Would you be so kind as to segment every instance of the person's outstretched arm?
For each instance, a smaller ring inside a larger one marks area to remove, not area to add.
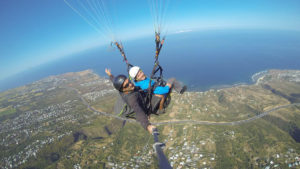
[[[113,81],[114,77],[111,73],[111,70],[106,68],[105,71],[108,76],[109,76],[111,81]]]
[[[136,121],[137,121],[141,124],[143,128],[149,131],[149,133],[152,133],[152,129],[156,127],[150,123],[148,119],[147,114],[144,109],[142,104],[143,104],[137,95],[131,95],[127,97],[128,105],[133,109],[136,114]]]

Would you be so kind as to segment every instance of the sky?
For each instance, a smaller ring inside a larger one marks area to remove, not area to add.
[[[106,29],[103,29],[103,20],[98,21],[100,25],[94,26],[88,22],[93,22],[94,19],[88,18],[89,12],[80,12],[81,16],[63,0],[0,0],[0,81],[8,77],[42,64],[59,59],[84,50],[103,45],[108,45],[111,40]],[[187,31],[195,31],[221,29],[256,29],[287,30],[300,31],[300,0],[199,0],[171,0],[168,6],[166,21],[169,33],[179,33]],[[122,40],[133,39],[153,34],[153,18],[151,15],[149,2],[156,0],[109,0],[114,3],[105,4],[107,16],[113,21],[114,33]],[[76,0],[66,0],[72,5]],[[76,9],[83,6],[74,5]]]

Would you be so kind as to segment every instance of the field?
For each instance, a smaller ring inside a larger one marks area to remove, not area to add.
[[[121,120],[105,114],[114,114],[113,107],[117,94],[108,80],[100,77],[88,69],[82,72],[53,76],[23,87],[0,93],[0,138],[1,142],[0,165],[8,168],[158,168],[158,162],[152,147],[153,137],[137,123]],[[172,101],[164,114],[157,116],[152,114],[150,121],[156,124],[160,133],[159,140],[165,143],[164,151],[171,165],[175,168],[286,168],[300,166],[300,103],[300,94],[299,71],[289,71],[271,70],[252,85],[242,85],[229,88],[199,92],[187,92],[182,95],[172,93]]]

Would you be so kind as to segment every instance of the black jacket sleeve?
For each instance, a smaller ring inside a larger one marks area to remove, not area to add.
[[[148,125],[150,125],[150,123],[148,119],[145,107],[143,104],[141,96],[139,92],[134,92],[129,94],[128,94],[124,97],[123,97],[125,102],[133,109],[136,114],[136,120],[141,124],[143,128],[147,130]]]

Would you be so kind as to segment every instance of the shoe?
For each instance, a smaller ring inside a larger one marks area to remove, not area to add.
[[[180,94],[182,94],[187,90],[187,86],[185,86],[180,90]]]

